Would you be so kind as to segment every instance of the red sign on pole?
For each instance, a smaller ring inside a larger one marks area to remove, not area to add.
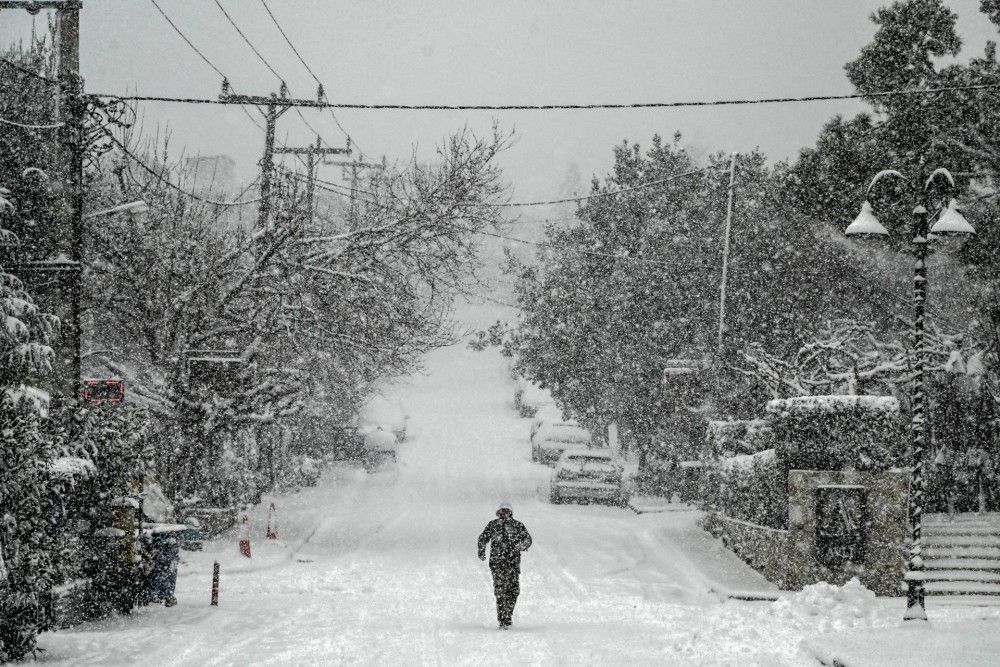
[[[98,405],[104,403],[119,404],[124,401],[125,393],[125,388],[124,381],[120,380],[102,379],[84,380],[83,398],[86,402]]]

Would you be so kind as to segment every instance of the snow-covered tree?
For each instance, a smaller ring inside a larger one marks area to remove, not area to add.
[[[522,319],[506,338],[507,352],[517,357],[519,372],[544,384],[572,414],[599,428],[611,420],[637,436],[640,447],[653,448],[657,431],[668,427],[670,416],[698,405],[715,390],[707,374],[691,386],[663,382],[663,369],[675,358],[715,358],[729,155],[711,156],[704,171],[668,180],[672,176],[698,170],[677,137],[672,144],[655,137],[647,154],[627,144],[616,147],[614,169],[603,182],[594,181],[592,194],[598,195],[579,208],[577,225],[549,228],[546,242],[557,249],[540,251],[537,266],[515,266]],[[754,343],[779,354],[792,353],[825,317],[862,313],[882,322],[899,308],[872,284],[858,281],[845,248],[813,233],[808,223],[783,209],[773,176],[760,153],[739,156],[729,262],[726,326],[723,338],[720,411],[752,417],[769,396],[749,391],[741,376],[726,370],[739,351]],[[619,190],[665,179],[664,183],[615,194]],[[504,338],[498,328],[493,338]]]
[[[55,335],[58,322],[37,307],[19,279],[4,269],[14,262],[19,240],[8,228],[18,214],[16,197],[0,182],[0,237],[4,251],[0,265],[0,317],[4,318],[0,332],[0,495],[0,661],[19,660],[34,650],[36,634],[45,627],[45,604],[54,573],[49,490],[49,466],[52,454],[52,446],[39,435],[39,420],[48,410],[48,394],[38,386],[40,378],[52,369],[53,352],[49,344]]]
[[[415,369],[425,352],[452,341],[451,297],[473,270],[481,232],[499,227],[502,186],[495,157],[507,144],[500,134],[481,138],[466,132],[447,140],[429,165],[416,161],[390,168],[368,186],[351,227],[320,212],[311,224],[305,215],[304,193],[297,177],[279,177],[272,223],[264,230],[253,229],[253,216],[193,199],[163,182],[188,183],[192,175],[169,161],[164,149],[146,150],[124,137],[130,153],[141,155],[154,174],[126,155],[118,155],[118,174],[110,170],[92,195],[108,202],[142,198],[151,208],[149,215],[111,217],[91,230],[88,282],[91,292],[94,347],[119,349],[102,357],[131,357],[158,369],[162,380],[154,399],[169,424],[160,430],[165,436],[155,455],[171,492],[223,503],[235,493],[220,486],[213,473],[229,451],[273,482],[283,457],[288,430],[302,425],[302,413],[336,419],[376,381]],[[188,363],[189,351],[234,349],[239,357],[225,389],[194,385]],[[256,446],[239,435],[247,429],[257,432]]]

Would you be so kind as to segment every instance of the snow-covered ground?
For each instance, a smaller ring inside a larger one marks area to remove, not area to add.
[[[530,462],[529,420],[518,418],[511,405],[514,386],[496,350],[478,353],[458,345],[430,356],[426,371],[394,389],[411,418],[397,468],[370,475],[349,466],[326,471],[319,486],[276,499],[279,541],[263,540],[266,502],[253,513],[253,560],[239,557],[235,537],[210,543],[199,553],[185,553],[177,590],[178,606],[142,608],[126,618],[114,618],[41,637],[42,662],[57,664],[230,665],[265,664],[515,665],[526,664],[811,664],[861,637],[876,645],[899,632],[902,600],[876,600],[861,588],[820,586],[773,603],[726,600],[711,590],[773,588],[694,525],[695,512],[678,511],[640,515],[616,507],[551,505],[546,501],[550,469]],[[534,545],[524,556],[521,594],[511,632],[497,632],[489,569],[476,558],[475,540],[500,500],[509,500],[534,537]],[[934,610],[932,617],[989,626],[988,638],[1000,636],[1000,612],[960,607]],[[222,563],[220,607],[209,607],[212,560]],[[472,306],[463,313],[468,323],[482,326],[498,313]],[[952,653],[952,664],[981,664]]]

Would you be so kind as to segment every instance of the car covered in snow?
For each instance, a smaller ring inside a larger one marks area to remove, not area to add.
[[[540,410],[548,406],[554,406],[554,402],[549,391],[540,387],[536,384],[523,378],[519,378],[517,388],[514,395],[514,406],[521,417],[532,417]]]
[[[569,449],[562,454],[556,464],[550,486],[550,501],[557,504],[571,499],[580,502],[598,501],[624,505],[629,498],[624,481],[624,469],[615,459],[610,449]]]
[[[374,395],[362,407],[358,416],[358,421],[361,431],[369,432],[378,427],[393,433],[400,442],[406,439],[409,416],[400,401],[388,399],[380,395]]]
[[[548,422],[540,425],[531,439],[533,461],[552,465],[557,461],[564,451],[570,448],[586,448],[594,446],[594,441],[589,431],[572,422]]]
[[[363,435],[364,443],[362,454],[362,462],[366,471],[372,473],[388,465],[397,463],[398,457],[398,441],[396,435],[391,431],[379,426],[366,431]]]
[[[530,436],[533,439],[540,427],[547,423],[555,423],[560,422],[578,425],[573,421],[563,419],[562,412],[554,405],[545,405],[537,411],[531,423]]]

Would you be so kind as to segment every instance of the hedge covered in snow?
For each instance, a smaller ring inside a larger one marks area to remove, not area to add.
[[[882,396],[837,395],[833,396],[804,396],[769,401],[766,407],[767,422],[773,434],[780,465],[786,470],[794,469],[882,471],[899,465],[903,462],[904,448],[900,418],[900,406],[897,398]]]
[[[784,528],[787,523],[787,500],[786,475],[778,463],[774,448],[751,455],[744,454],[720,460],[714,474],[717,491],[713,503],[718,511],[727,517],[772,528]]]
[[[708,421],[706,435],[707,451],[714,457],[722,457],[740,454],[753,454],[773,447],[771,430],[766,421],[761,419],[756,420]]]

